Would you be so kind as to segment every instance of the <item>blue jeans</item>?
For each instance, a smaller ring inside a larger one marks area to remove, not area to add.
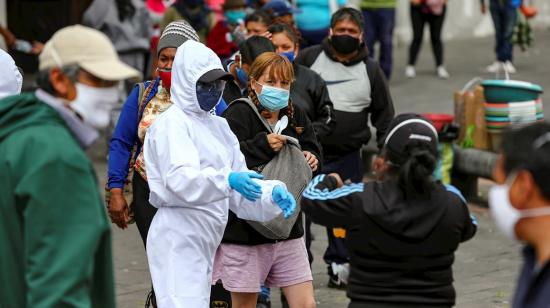
[[[510,6],[507,1],[495,0],[490,0],[490,11],[495,29],[495,35],[496,41],[495,52],[497,56],[497,60],[502,62],[513,61],[513,34],[517,21],[517,9]]]
[[[323,167],[321,173],[325,174],[334,173],[338,173],[344,181],[349,180],[354,183],[361,182],[363,178],[363,170],[362,161],[360,155],[360,150],[358,150],[342,157],[335,161],[325,162]],[[341,264],[349,262],[349,257],[344,239],[335,237],[332,228],[327,228],[328,246],[323,257],[324,261],[328,266],[332,263]]]
[[[390,79],[392,70],[392,52],[393,46],[392,42],[394,25],[395,25],[395,9],[391,8],[383,8],[381,9],[363,9],[362,11],[364,16],[365,22],[364,38],[369,52],[370,57],[375,58],[375,53],[374,46],[376,42],[380,42],[380,48],[379,63],[387,78]]]

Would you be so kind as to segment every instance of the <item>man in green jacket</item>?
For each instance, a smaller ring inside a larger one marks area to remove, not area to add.
[[[0,101],[0,280],[0,307],[7,308],[34,307],[94,307],[109,308],[115,306],[114,286],[110,227],[100,194],[92,165],[83,151],[98,136],[96,124],[118,98],[115,86],[119,80],[138,77],[139,73],[119,61],[115,50],[107,37],[98,31],[80,26],[71,26],[60,30],[47,42],[40,57],[37,92],[8,97]]]

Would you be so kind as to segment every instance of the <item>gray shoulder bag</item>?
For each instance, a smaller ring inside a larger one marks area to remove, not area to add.
[[[300,212],[300,201],[302,193],[312,177],[312,172],[305,158],[297,139],[286,135],[287,139],[287,143],[275,157],[271,161],[256,169],[263,175],[266,180],[279,180],[286,184],[288,190],[295,198],[297,205],[295,213],[286,220],[281,214],[274,219],[266,222],[247,221],[253,228],[267,238],[275,240],[282,240],[287,239],[297,219]],[[273,132],[272,128],[260,114],[255,105],[247,98],[238,100],[248,104],[256,114],[269,132]]]

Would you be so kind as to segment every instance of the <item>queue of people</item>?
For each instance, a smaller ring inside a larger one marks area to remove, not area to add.
[[[281,288],[288,307],[316,307],[311,268],[311,222],[326,226],[329,242],[324,257],[331,287],[346,289],[352,307],[452,307],[455,303],[452,267],[459,244],[474,237],[478,226],[459,190],[432,179],[438,160],[438,134],[431,122],[417,114],[395,114],[384,67],[369,56],[364,16],[370,14],[351,8],[339,8],[330,17],[326,35],[318,44],[312,44],[320,31],[313,29],[309,47],[304,48],[292,15],[299,10],[281,0],[258,4],[263,10],[247,16],[245,1],[229,0],[223,6],[225,18],[213,26],[221,37],[203,45],[205,22],[178,20],[166,24],[158,40],[156,78],[135,85],[125,102],[110,143],[106,212],[101,200],[93,167],[83,151],[92,145],[118,99],[117,83],[140,76],[139,72],[120,61],[114,46],[103,33],[80,25],[59,30],[45,45],[41,53],[36,92],[19,94],[23,77],[9,56],[0,52],[0,61],[7,77],[0,82],[0,146],[4,197],[0,198],[2,217],[0,281],[12,281],[16,288],[0,291],[0,302],[7,307],[56,307],[63,306],[116,307],[109,221],[124,229],[135,220],[146,251],[153,285],[147,301],[154,307],[210,307],[212,285],[219,283],[230,293],[232,307],[269,307],[269,287]],[[550,128],[546,121],[508,132],[494,176],[499,185],[492,189],[489,202],[498,226],[512,238],[526,242],[524,266],[513,307],[544,307],[548,302],[548,253],[546,236],[550,199],[547,186]],[[377,179],[364,183],[360,149],[373,138],[380,151],[373,165]],[[123,193],[128,182],[132,185],[132,201],[129,206]],[[522,140],[526,152],[519,155],[512,140]],[[198,0],[193,9],[205,4]]]

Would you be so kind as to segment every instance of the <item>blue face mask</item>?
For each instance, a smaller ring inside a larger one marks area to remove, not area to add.
[[[239,83],[243,86],[244,86],[248,85],[248,77],[245,71],[241,68],[236,68],[237,80],[238,78]]]
[[[293,62],[295,58],[295,54],[294,51],[291,51],[287,52],[283,52],[278,54],[284,56],[292,63]]]
[[[287,90],[275,87],[264,85],[258,82],[262,87],[261,93],[257,95],[261,105],[269,111],[273,112],[284,108],[288,106],[289,96],[289,90]]]
[[[230,24],[236,25],[237,24],[241,21],[239,20],[244,20],[246,16],[246,14],[244,10],[229,10],[224,13],[224,14],[227,21]]]
[[[225,81],[221,80],[217,80],[209,83],[201,82],[197,82],[196,87],[196,92],[199,105],[202,110],[209,112],[220,102],[225,86]]]

